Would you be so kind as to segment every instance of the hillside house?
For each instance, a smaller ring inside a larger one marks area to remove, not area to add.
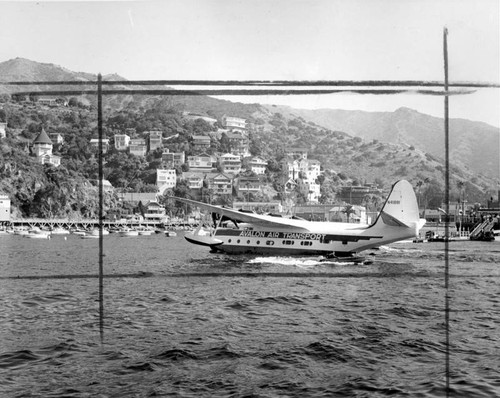
[[[223,127],[231,131],[247,132],[246,131],[246,120],[241,118],[223,115],[222,122]]]
[[[185,163],[185,152],[174,153],[174,152],[170,153],[168,149],[164,149],[162,155],[162,162],[163,162],[168,166],[166,167],[172,168],[180,166]]]
[[[203,135],[199,135],[201,136],[194,136],[192,137],[192,141],[193,147],[195,151],[204,151],[209,148],[211,144],[211,140],[209,136]]]
[[[145,133],[149,135],[148,136],[149,150],[150,152],[163,147],[163,142],[162,144],[163,139],[162,137],[163,135],[162,131],[150,131]]]
[[[318,160],[314,160],[310,159],[307,162],[306,178],[309,182],[314,183],[321,173],[321,164]]]
[[[260,181],[259,177],[239,177],[237,180],[237,185],[238,193],[240,193],[244,195],[251,193],[256,193],[261,191],[262,185]]]
[[[232,195],[233,178],[229,175],[222,173],[210,173],[205,176],[206,186],[213,191],[214,194],[219,195]]]
[[[52,151],[53,149],[53,144],[49,137],[43,128],[33,142],[33,153],[37,159],[39,163],[44,164],[51,164],[57,167],[60,165],[61,158],[59,156],[53,155]]]
[[[219,162],[224,173],[229,173],[235,175],[240,173],[241,171],[241,159],[239,155],[235,155],[227,153],[219,157]]]
[[[205,153],[195,156],[188,156],[188,162],[189,170],[195,172],[210,172],[213,170],[216,159],[212,156]]]
[[[170,189],[175,187],[176,185],[177,178],[175,169],[157,169],[157,174],[156,185],[158,188],[160,195],[162,195],[166,189]]]
[[[204,174],[199,172],[193,172],[189,171],[191,172],[184,172],[182,175],[182,179],[186,181],[188,188],[192,189],[199,189],[203,188],[203,186]]]
[[[243,156],[244,157],[249,156],[249,140],[245,133],[238,131],[233,132],[227,132],[227,136],[229,140],[231,148],[231,153],[237,155]]]
[[[145,139],[141,138],[132,138],[134,139],[130,139],[129,148],[130,154],[132,154],[136,156],[145,156],[147,152],[147,148]]]
[[[114,141],[115,149],[119,151],[123,151],[129,148],[130,138],[131,137],[126,134],[115,134],[114,137]]]
[[[57,100],[54,98],[50,98],[40,97],[42,98],[38,98],[37,101],[38,104],[53,107],[58,106]]]
[[[106,154],[109,148],[109,139],[105,138],[103,139],[102,140],[102,152]],[[90,140],[90,144],[92,148],[96,151],[98,151],[99,145],[99,138],[94,138]]]
[[[249,162],[249,164],[251,171],[258,175],[266,174],[265,173],[265,172],[268,162],[258,157],[253,157]]]

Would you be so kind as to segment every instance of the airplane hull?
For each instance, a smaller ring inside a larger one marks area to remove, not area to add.
[[[234,254],[291,255],[330,255],[334,253],[339,256],[350,256],[363,250],[378,247],[381,243],[381,237],[373,234],[345,235],[333,235],[317,233],[305,233],[298,231],[277,231],[226,229],[218,229],[214,235],[218,245],[211,248],[219,252]],[[390,243],[390,237],[384,237],[384,243]],[[393,241],[401,240],[400,236],[396,236]],[[410,232],[408,236],[413,236]]]

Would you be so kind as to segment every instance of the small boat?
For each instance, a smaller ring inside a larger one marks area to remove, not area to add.
[[[133,236],[137,236],[139,235],[139,231],[134,229],[123,229],[119,231],[119,235],[125,237]]]
[[[164,232],[165,234],[165,236],[169,237],[173,237],[177,236],[177,233],[174,231],[170,231],[168,230]]]
[[[148,228],[138,228],[137,230],[139,235],[144,236],[149,236],[155,233],[156,232],[152,229]]]
[[[85,234],[80,236],[83,239],[99,239],[99,235],[87,234]]]
[[[30,230],[29,230],[27,234],[23,234],[24,237],[32,239],[50,239],[50,232],[46,231],[43,231],[38,228],[34,228]]]
[[[70,234],[70,231],[61,227],[57,227],[53,229],[52,228],[51,234],[54,235],[61,235]]]

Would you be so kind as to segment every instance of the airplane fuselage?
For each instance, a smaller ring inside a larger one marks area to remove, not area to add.
[[[388,236],[387,231],[383,234],[375,228],[368,228],[352,229],[351,231],[341,230],[337,233],[324,231],[310,232],[287,230],[234,229],[228,228],[218,228],[213,236],[218,243],[211,248],[221,252],[237,254],[248,253],[257,254],[292,255],[328,255],[334,253],[338,255],[347,255],[403,239],[400,232],[393,236]],[[414,236],[414,232],[409,229],[407,235],[408,239]]]

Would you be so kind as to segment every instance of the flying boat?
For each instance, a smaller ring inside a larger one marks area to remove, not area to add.
[[[420,218],[415,193],[410,183],[404,179],[394,184],[376,220],[371,224],[331,222],[316,222],[292,217],[288,218],[271,214],[263,215],[248,211],[237,210],[195,201],[190,199],[174,197],[173,199],[197,207],[212,214],[214,225],[207,229],[201,226],[192,232],[185,233],[185,239],[191,243],[209,247],[213,251],[233,254],[310,255],[322,255],[328,258],[354,258],[362,251],[398,241],[413,238],[419,235],[419,231],[426,222]]]

